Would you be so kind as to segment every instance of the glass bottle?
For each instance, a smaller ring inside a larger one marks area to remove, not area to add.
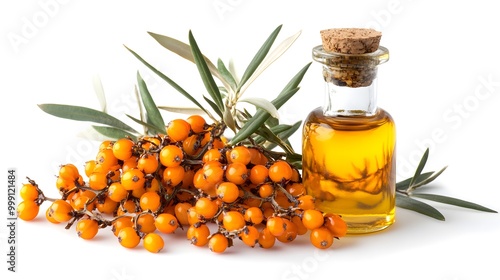
[[[382,230],[394,222],[395,210],[395,157],[396,135],[394,121],[388,113],[377,106],[377,90],[376,86],[377,66],[389,60],[389,51],[380,45],[375,52],[360,54],[344,54],[325,51],[321,45],[313,48],[313,59],[323,65],[323,75],[326,87],[326,98],[323,106],[312,111],[305,120],[303,130],[303,181],[308,193],[315,197],[318,208],[324,212],[340,214],[347,223],[349,234],[366,233]]]

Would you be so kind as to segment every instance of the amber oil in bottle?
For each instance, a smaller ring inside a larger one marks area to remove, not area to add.
[[[358,54],[347,54],[325,50],[325,44],[313,48],[313,59],[323,65],[323,75],[326,87],[326,99],[322,107],[314,109],[305,120],[303,130],[303,181],[308,193],[315,197],[317,207],[324,212],[340,214],[348,225],[348,234],[368,233],[381,230],[394,223],[395,211],[395,157],[396,135],[394,121],[388,113],[377,106],[376,100],[377,96],[376,84],[377,66],[387,61],[389,57],[388,50],[377,43],[375,51]],[[374,32],[371,30],[353,30],[357,32]]]

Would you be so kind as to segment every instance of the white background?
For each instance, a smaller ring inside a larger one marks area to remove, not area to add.
[[[42,112],[36,104],[55,103],[80,105],[99,109],[91,79],[97,75],[101,78],[108,100],[108,111],[128,122],[123,113],[137,114],[133,93],[136,71],[142,72],[158,105],[191,105],[180,94],[145,69],[122,45],[129,46],[199,99],[204,89],[195,66],[163,49],[146,32],[151,31],[187,41],[191,29],[202,51],[213,61],[234,59],[240,75],[262,43],[279,24],[284,24],[277,42],[301,30],[299,40],[247,91],[249,95],[273,98],[297,71],[311,60],[311,49],[320,43],[319,30],[335,27],[373,27],[383,32],[382,44],[391,51],[391,60],[379,69],[379,105],[391,113],[396,121],[398,130],[398,179],[404,179],[414,171],[417,162],[426,147],[432,148],[426,172],[449,166],[429,191],[465,199],[499,210],[498,164],[500,157],[499,136],[500,74],[498,53],[499,15],[493,1],[432,1],[388,0],[366,1],[256,1],[234,0],[173,1],[2,1],[0,5],[0,42],[2,150],[2,170],[12,167],[17,168],[20,187],[27,175],[35,179],[49,195],[56,196],[55,175],[59,164],[71,162],[79,166],[95,156],[98,143],[79,137],[91,125],[56,118]],[[433,203],[448,219],[442,222],[398,208],[396,223],[387,230],[377,234],[342,238],[329,250],[317,251],[304,236],[288,246],[280,245],[271,250],[245,248],[240,242],[222,255],[189,245],[182,232],[166,238],[165,250],[156,256],[140,248],[132,250],[123,249],[109,231],[102,231],[95,240],[87,242],[77,237],[74,229],[67,230],[38,218],[33,222],[18,221],[18,274],[7,273],[7,264],[2,260],[1,279],[25,279],[47,275],[54,279],[78,279],[129,280],[176,276],[191,279],[195,277],[249,279],[313,279],[342,277],[346,279],[435,279],[443,280],[499,279],[500,215],[467,210]],[[305,76],[300,91],[280,111],[283,123],[291,123],[305,118],[308,112],[322,103],[323,87],[320,64],[313,64]],[[0,259],[6,259],[8,230],[3,224],[0,228]],[[1,220],[6,221],[6,190],[0,192]],[[300,133],[291,138],[295,148],[300,150]]]

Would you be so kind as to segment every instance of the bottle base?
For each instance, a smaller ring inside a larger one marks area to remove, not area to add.
[[[362,216],[356,215],[342,215],[342,217],[347,224],[348,227],[347,232],[348,235],[356,235],[372,233],[377,232],[383,230],[387,228],[394,223],[394,216],[378,216],[366,215]]]

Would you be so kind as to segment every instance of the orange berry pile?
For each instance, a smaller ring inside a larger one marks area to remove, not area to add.
[[[133,248],[141,243],[146,250],[157,253],[165,246],[162,235],[175,233],[182,229],[190,243],[196,246],[206,246],[216,253],[224,252],[237,239],[251,247],[272,248],[276,241],[288,243],[309,232],[311,242],[315,247],[325,249],[331,246],[335,238],[344,237],[347,229],[345,222],[337,215],[323,213],[315,208],[314,199],[306,193],[301,181],[300,173],[278,154],[256,145],[245,145],[227,146],[223,135],[224,124],[207,124],[201,116],[193,115],[186,119],[175,119],[168,124],[164,135],[144,136],[135,141],[126,137],[115,141],[104,141],[100,146],[95,159],[87,161],[84,166],[85,180],[75,165],[67,164],[60,166],[56,186],[62,197],[55,199],[46,197],[35,182],[28,178],[29,182],[22,187],[20,194],[23,200],[18,206],[18,216],[24,220],[32,220],[37,216],[41,204],[46,201],[52,202],[45,214],[47,220],[55,224],[66,223],[66,228],[75,227],[77,235],[84,239],[93,239],[103,228],[110,227],[122,247]]]

